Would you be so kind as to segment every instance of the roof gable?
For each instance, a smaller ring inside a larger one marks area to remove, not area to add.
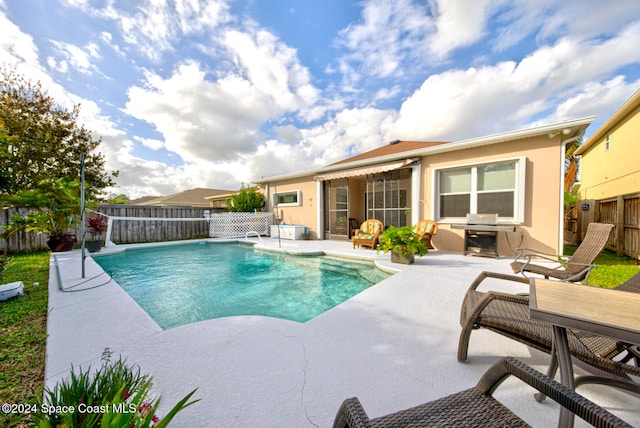
[[[622,106],[618,108],[614,114],[610,117],[590,136],[586,140],[576,151],[574,154],[577,156],[582,155],[601,140],[624,119],[631,114],[637,114],[640,107],[640,90],[637,90]]]
[[[443,144],[449,144],[446,142],[432,142],[410,141],[402,141],[396,140],[386,145],[360,154],[334,163],[329,165],[336,165],[380,157],[415,150],[423,149]]]

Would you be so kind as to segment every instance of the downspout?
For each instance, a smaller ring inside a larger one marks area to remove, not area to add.
[[[559,255],[564,256],[564,176],[565,178],[564,169],[566,150],[566,146],[582,138],[586,132],[586,128],[582,128],[577,135],[566,140],[561,140],[561,153],[560,184],[560,206],[561,208],[559,214],[559,240],[558,245],[559,251]]]

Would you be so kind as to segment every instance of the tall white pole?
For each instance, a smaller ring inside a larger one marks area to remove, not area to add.
[[[81,172],[80,176],[81,186],[81,268],[82,278],[85,278],[85,164],[85,155],[84,151],[81,155]]]

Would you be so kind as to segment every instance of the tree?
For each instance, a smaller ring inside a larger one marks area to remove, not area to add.
[[[582,142],[581,140],[577,140],[567,145],[565,155],[565,164],[564,191],[566,192],[570,192],[577,178],[578,164],[576,156],[574,154],[577,149],[581,146]]]
[[[111,204],[116,204],[125,205],[130,204],[130,200],[128,196],[124,194],[110,194],[104,201],[104,203]]]
[[[78,104],[70,111],[60,105],[43,89],[40,82],[32,83],[7,66],[0,66],[0,196],[36,188],[39,183],[46,179],[76,179],[80,176],[81,153],[85,153],[85,174],[86,192],[89,197],[95,197],[106,187],[114,185],[117,172],[107,173],[104,168],[104,156],[96,150],[102,139],[94,140],[89,130],[77,123],[80,108]]]
[[[257,193],[256,188],[245,188],[243,185],[238,193],[233,193],[231,200],[227,200],[227,209],[232,212],[252,212],[256,210],[261,210],[264,206],[265,203],[263,194]]]

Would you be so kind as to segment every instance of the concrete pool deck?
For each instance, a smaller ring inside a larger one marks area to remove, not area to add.
[[[509,273],[510,258],[496,259],[433,251],[409,266],[391,264],[389,255],[365,249],[353,249],[349,242],[327,241],[281,241],[265,238],[258,248],[310,253],[322,251],[330,255],[374,260],[380,267],[399,272],[340,305],[305,323],[256,316],[213,319],[164,331],[88,256],[85,263],[85,279],[81,278],[80,251],[56,253],[50,270],[48,331],[45,379],[49,387],[68,375],[70,367],[98,367],[105,348],[140,366],[142,372],[154,375],[154,392],[164,399],[158,412],[161,417],[180,399],[197,386],[195,397],[203,400],[178,414],[170,426],[179,427],[329,427],[343,399],[357,395],[371,418],[401,410],[473,386],[490,365],[503,356],[511,355],[544,372],[550,356],[488,331],[479,330],[472,333],[467,363],[459,363],[456,359],[458,341],[460,304],[469,284],[483,270]],[[514,379],[508,379],[494,395],[531,425],[541,427],[556,426],[559,406],[548,400],[540,404],[533,399],[533,389]],[[640,398],[607,387],[583,386],[578,391],[635,426],[640,426]],[[519,285],[485,281],[484,287],[522,293]],[[59,290],[57,263],[61,285],[65,292]],[[582,421],[576,421],[576,426],[586,426]]]

